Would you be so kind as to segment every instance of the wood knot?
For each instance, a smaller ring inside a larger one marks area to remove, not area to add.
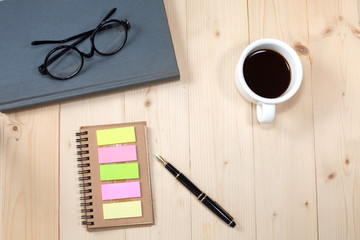
[[[275,218],[279,215],[278,214],[275,210],[273,213],[273,218]]]
[[[347,157],[345,160],[345,164],[348,165],[350,164],[350,161]]]
[[[333,173],[329,174],[327,178],[330,180],[335,178],[336,177],[336,173],[334,171]]]
[[[20,137],[21,137],[22,133],[21,125],[19,125],[14,123],[8,126],[9,128],[9,130],[11,130],[13,135],[14,135],[16,141],[19,141]]]
[[[144,102],[145,107],[149,108],[151,105],[152,104],[150,99],[146,99],[145,104]]]
[[[215,35],[217,37],[221,36],[220,35],[220,31],[218,30],[216,30]]]
[[[305,204],[306,207],[310,206],[309,205],[308,201],[306,201]]]
[[[360,39],[360,30],[355,27],[351,25],[350,28],[352,33],[355,37]]]
[[[334,24],[329,25],[325,30],[324,30],[322,35],[325,37],[330,36],[333,32],[335,27]]]
[[[309,49],[300,43],[298,41],[296,44],[295,42],[294,48],[296,52],[300,55],[309,55]]]
[[[343,16],[338,16],[338,20],[341,21],[343,21]]]

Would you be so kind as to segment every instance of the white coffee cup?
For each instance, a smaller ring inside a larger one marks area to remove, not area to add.
[[[235,76],[235,82],[238,89],[241,94],[249,101],[253,103],[257,104],[257,118],[260,123],[268,123],[273,122],[275,115],[275,104],[277,104],[286,101],[292,97],[298,90],[301,84],[303,74],[302,65],[298,55],[289,45],[277,39],[265,38],[256,41],[247,46],[242,53],[238,63],[236,67]],[[280,96],[276,98],[266,98],[258,95],[251,90],[247,84],[244,77],[243,70],[243,66],[246,58],[252,53],[262,49],[269,49],[281,54],[285,58],[289,65],[291,70],[290,71],[291,78],[289,86],[285,92]]]

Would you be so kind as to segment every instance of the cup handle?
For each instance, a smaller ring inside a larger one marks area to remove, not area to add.
[[[270,105],[268,104],[260,103],[258,104],[257,105],[257,118],[260,123],[269,123],[273,122],[275,115],[275,106],[274,104]]]

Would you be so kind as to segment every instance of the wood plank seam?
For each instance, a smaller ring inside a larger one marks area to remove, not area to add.
[[[256,204],[256,190],[255,192],[256,187],[256,183],[255,156],[255,146],[254,127],[254,107],[252,103],[248,103],[252,106],[250,106],[251,112],[251,127],[252,145],[252,149],[253,155],[252,153],[253,171],[253,184],[254,190],[253,192],[254,196],[254,201]],[[247,8],[247,12],[246,10],[247,16],[247,20],[248,24],[247,25],[248,35],[248,39],[247,43],[250,44],[250,22],[249,13],[250,15],[249,6],[249,0],[247,0],[246,2]],[[257,230],[258,232],[257,225],[257,207],[255,203],[254,206],[254,220],[255,240],[257,240]]]
[[[190,179],[192,177],[191,174],[191,149],[190,142],[191,144],[191,139],[190,128],[191,130],[190,124],[191,126],[190,117],[190,110],[189,105],[190,101],[189,82],[190,81],[186,81],[187,89],[187,98],[188,106],[187,111],[188,117],[187,122],[188,120],[188,144],[189,142],[188,149],[188,167]],[[185,23],[186,41],[187,46],[186,47],[186,55],[185,66],[189,66],[189,49],[188,45],[189,41],[188,18],[188,14],[186,10],[185,15],[186,13],[185,19],[186,19]],[[190,233],[191,240],[193,239],[193,227],[192,229],[193,223],[192,218],[193,208],[191,198],[192,197],[189,193],[189,203],[190,212],[189,216],[190,224]],[[185,1],[185,9],[189,8],[188,7],[188,2],[190,0]],[[187,70],[186,73],[185,79],[190,76]]]
[[[315,179],[314,177],[315,183],[315,188],[316,212],[317,232],[317,239],[319,240],[319,220],[318,201],[318,192],[317,173],[316,154],[316,150],[315,127],[314,108],[312,105],[312,118],[313,124],[312,123],[313,131],[313,132],[314,154],[313,158],[314,160],[314,169]],[[310,72],[309,77],[310,75],[311,89],[311,101],[313,105],[314,102],[314,96],[313,98],[314,93],[312,71],[313,73],[313,67],[311,55],[311,50],[308,56],[309,58],[310,68]],[[308,1],[310,0],[306,0],[306,8],[307,30],[307,36],[309,42],[310,40],[309,20],[308,7]]]

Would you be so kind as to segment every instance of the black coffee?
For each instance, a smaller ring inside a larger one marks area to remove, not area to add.
[[[285,58],[280,54],[272,50],[266,49],[262,49],[254,52],[249,55],[245,60],[243,67],[243,71],[245,80],[250,89],[255,93],[260,96],[267,98],[276,98],[282,95],[287,89],[290,83],[291,79],[291,70],[289,65]]]

